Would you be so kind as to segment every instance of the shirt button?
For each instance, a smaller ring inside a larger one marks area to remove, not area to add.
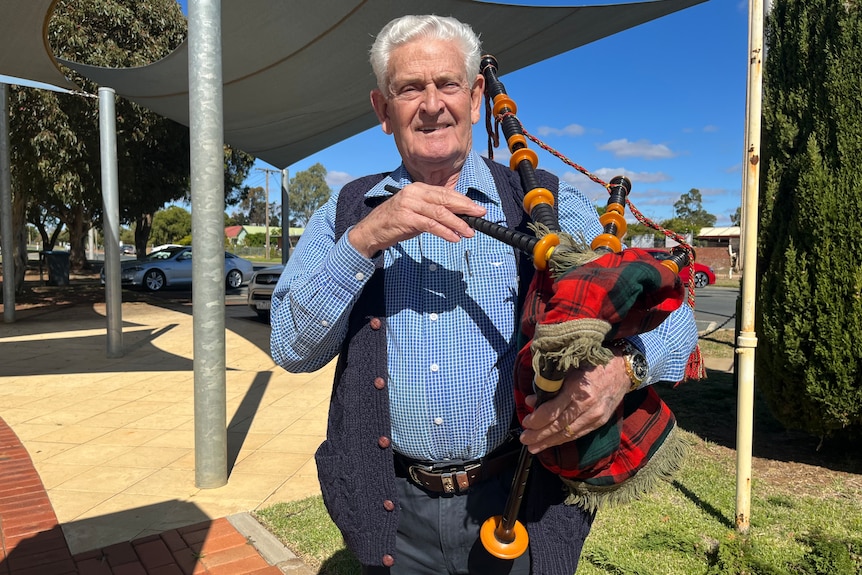
[[[428,266],[429,271],[433,272],[437,271],[438,265],[433,263]]]
[[[395,561],[393,557],[389,554],[385,554],[382,558],[382,562],[385,567],[391,567],[393,566]]]
[[[395,505],[393,501],[389,500],[384,500],[383,505],[383,506],[385,510],[390,512],[394,510],[395,509]]]
[[[440,368],[439,368],[438,364],[431,364],[430,366],[430,370],[433,372],[438,372]]]
[[[429,316],[429,317],[431,321],[435,321],[438,320],[439,317],[437,313],[431,313]]]
[[[391,443],[390,439],[388,437],[384,436],[380,436],[378,439],[378,443],[379,447],[384,449],[389,447]]]
[[[370,327],[375,331],[380,329],[382,324],[381,320],[380,319],[375,317],[370,320]]]
[[[364,280],[365,276],[364,274],[365,273],[359,272],[355,274],[355,279],[358,281],[360,281]]]
[[[381,390],[385,388],[386,384],[385,380],[381,377],[377,377],[374,381],[374,387],[379,390]]]
[[[323,327],[327,327],[329,326],[329,322],[325,320],[322,320],[321,322],[321,326]]]
[[[433,421],[435,425],[442,425],[444,421],[442,417],[435,417]]]

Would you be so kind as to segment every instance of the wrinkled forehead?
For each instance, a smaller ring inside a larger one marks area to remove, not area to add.
[[[391,85],[419,82],[426,83],[444,81],[456,81],[463,82],[467,80],[464,57],[456,43],[452,41],[423,39],[410,42],[400,46],[393,51],[389,60],[388,67],[389,76]]]

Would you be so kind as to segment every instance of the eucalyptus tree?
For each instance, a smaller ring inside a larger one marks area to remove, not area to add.
[[[326,202],[331,194],[331,190],[326,181],[327,169],[320,163],[316,163],[306,170],[298,172],[290,181],[289,186],[290,217],[284,221],[295,221],[304,227],[315,211]],[[286,222],[285,227],[290,226]]]
[[[84,242],[89,228],[102,222],[98,112],[98,100],[93,97],[20,87],[12,90],[11,121],[13,194],[17,205],[18,226],[23,226],[22,214],[44,211],[69,229],[71,267],[78,268],[85,266]],[[176,0],[58,0],[47,30],[47,39],[55,55],[66,60],[104,67],[137,67],[151,63],[169,54],[186,38],[187,24]],[[117,144],[121,223],[134,224],[136,248],[144,253],[154,213],[168,203],[189,196],[189,129],[119,97],[116,104]],[[238,191],[254,159],[243,152],[225,149],[225,183],[227,202],[238,202]],[[98,86],[71,70],[63,71],[88,94],[96,94]]]

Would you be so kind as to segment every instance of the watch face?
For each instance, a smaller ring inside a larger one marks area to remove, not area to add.
[[[642,381],[647,378],[648,369],[646,359],[642,354],[638,353],[633,355],[632,360],[632,368],[637,378]]]

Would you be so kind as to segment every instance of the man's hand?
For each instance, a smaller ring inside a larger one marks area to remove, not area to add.
[[[535,454],[549,447],[562,444],[583,436],[605,424],[610,418],[631,386],[631,381],[625,370],[625,363],[619,351],[615,349],[613,359],[605,366],[583,366],[567,373],[560,392],[557,396],[541,405],[523,419],[522,425],[524,430],[520,437],[522,443],[528,446],[531,453]],[[527,404],[531,407],[535,405],[536,395],[526,397]]]
[[[369,257],[402,241],[416,236],[424,232],[428,232],[450,242],[457,242],[463,237],[473,237],[474,231],[458,214],[479,217],[484,216],[486,211],[483,207],[475,203],[466,196],[448,188],[420,183],[414,183],[406,186],[396,194],[385,201],[351,229],[348,235],[348,241],[364,256]]]

